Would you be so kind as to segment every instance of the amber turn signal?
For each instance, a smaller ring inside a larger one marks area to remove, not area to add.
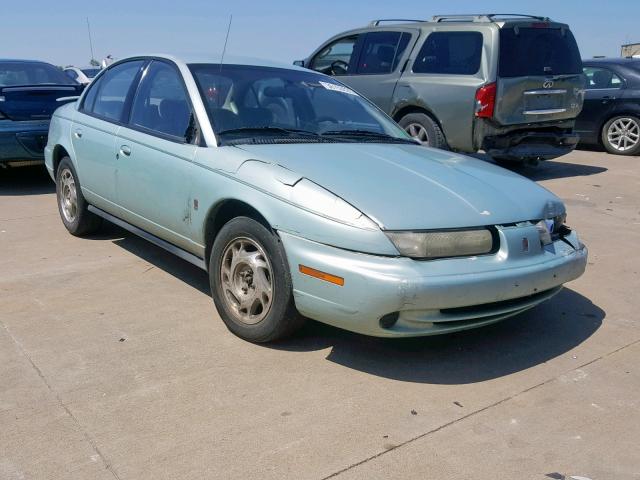
[[[344,286],[344,278],[337,276],[308,267],[301,264],[299,266],[299,271],[304,274],[313,277],[332,283],[339,286]]]

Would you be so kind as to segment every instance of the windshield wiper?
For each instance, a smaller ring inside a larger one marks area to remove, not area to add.
[[[398,137],[395,137],[386,133],[376,132],[369,130],[361,130],[356,129],[352,130],[333,130],[322,132],[322,136],[340,136],[353,137],[376,138],[383,139],[389,141],[416,144],[417,142],[411,139]]]
[[[219,135],[226,134],[246,134],[251,135],[256,134],[267,133],[295,135],[313,136],[318,137],[319,135],[314,132],[300,129],[286,128],[280,127],[267,126],[263,127],[243,127],[225,130],[218,132]]]

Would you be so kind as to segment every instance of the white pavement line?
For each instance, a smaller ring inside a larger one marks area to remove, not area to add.
[[[51,386],[42,372],[32,359],[18,339],[15,338],[5,324],[0,321],[0,325],[5,331],[20,351],[21,354],[28,360],[32,367],[45,385],[52,393],[55,397],[58,403],[72,420],[83,435],[86,441],[102,461],[105,468],[107,470],[111,473],[116,480],[120,480],[120,478],[115,471],[110,463],[105,456],[100,450],[94,441],[70,410],[62,401],[59,395]]]
[[[586,367],[617,353],[640,342],[640,338],[633,341],[621,347],[574,368],[560,375],[553,377],[493,403],[435,428],[403,442],[388,449],[373,455],[322,478],[321,480],[325,480],[336,477],[352,469],[369,462],[395,450],[442,430],[459,422],[516,398],[533,390],[557,380],[564,375],[571,373]]]

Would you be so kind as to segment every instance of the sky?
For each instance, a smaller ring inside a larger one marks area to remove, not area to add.
[[[86,19],[90,20],[95,58],[99,60],[110,54],[116,58],[143,53],[195,54],[199,55],[214,54],[222,51],[230,14],[233,18],[227,50],[228,54],[268,59],[288,63],[307,56],[326,39],[345,30],[362,26],[377,18],[428,18],[436,14],[503,12],[541,15],[570,24],[584,58],[596,55],[619,56],[621,43],[640,42],[640,0],[542,0],[532,1],[474,0],[425,1],[359,0],[239,0],[222,2],[213,0],[24,0],[20,2],[4,0],[0,2],[2,33],[0,58],[24,58],[44,60],[59,65],[87,66],[91,57]]]

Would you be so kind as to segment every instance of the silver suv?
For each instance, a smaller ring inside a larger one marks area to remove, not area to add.
[[[336,77],[377,104],[413,136],[429,146],[471,153],[482,149],[498,160],[515,160],[529,162],[554,158],[566,154],[575,148],[579,137],[573,132],[574,120],[582,108],[584,83],[580,53],[569,27],[546,18],[523,15],[483,14],[474,15],[435,16],[431,21],[409,20],[376,20],[367,27],[342,33],[331,38],[306,59],[293,63]]]

